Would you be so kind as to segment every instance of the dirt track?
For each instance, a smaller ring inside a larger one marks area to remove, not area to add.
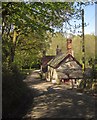
[[[24,117],[25,118],[94,118],[95,116],[95,98],[93,96],[89,96],[83,93],[80,93],[76,91],[76,89],[71,90],[68,85],[63,85],[65,84],[59,85],[55,85],[49,82],[44,81],[39,79],[39,76],[38,71],[34,71],[26,80],[24,80],[28,85],[28,86],[34,90],[34,101],[33,106],[29,111]]]

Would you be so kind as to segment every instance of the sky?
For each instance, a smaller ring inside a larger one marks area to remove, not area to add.
[[[90,5],[85,7],[84,10],[84,21],[88,24],[89,22],[89,25],[83,29],[85,29],[85,34],[95,34],[95,9],[96,11],[95,7],[95,3],[94,5]]]
[[[88,5],[84,7],[83,6],[84,12],[84,24],[85,22],[87,26],[85,27],[84,28],[84,34],[95,34],[95,12],[96,8],[95,10],[95,4],[91,5]],[[80,23],[82,26],[82,20],[79,20],[75,23],[79,25]],[[77,31],[82,31],[82,28],[79,29],[75,31],[77,32],[75,33],[76,34],[80,34],[82,33],[78,33]]]
[[[95,35],[97,35],[97,21],[96,23],[97,19],[97,3],[95,6]]]
[[[96,34],[97,36],[97,29],[96,31],[97,27],[96,28],[97,25],[95,24],[96,22],[94,21],[97,21],[97,3],[96,5],[94,4],[92,5],[88,5],[84,7],[83,6],[84,12],[84,24],[85,22],[87,26],[85,27],[84,28],[84,34]],[[69,28],[69,30],[66,30],[64,26],[65,26],[65,22],[63,28],[64,35],[68,36],[68,34],[81,35],[82,33],[82,27],[81,27],[78,29],[72,29],[72,26],[71,28],[71,33]],[[74,26],[75,26],[75,23],[77,27],[79,24],[82,26],[82,19],[78,20],[70,20],[70,24]],[[73,31],[75,30],[75,32],[72,32]]]

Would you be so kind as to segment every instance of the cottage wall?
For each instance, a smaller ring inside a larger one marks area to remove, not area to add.
[[[74,61],[70,61],[72,62],[65,62],[60,65],[58,69],[61,69],[59,70],[64,69],[72,69],[81,70],[82,69],[81,66],[80,66]]]
[[[54,69],[52,67],[48,66],[48,72],[46,78],[47,81],[51,81],[53,77]]]
[[[50,81],[50,66],[48,66],[48,70],[46,78],[47,81]]]
[[[53,69],[53,72],[52,83],[58,83],[58,75],[56,69]]]
[[[53,67],[48,66],[48,71],[46,79],[47,81],[51,81],[53,83],[58,83],[58,75],[56,69],[52,68]]]

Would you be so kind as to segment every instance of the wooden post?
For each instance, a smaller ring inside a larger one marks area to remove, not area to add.
[[[82,57],[83,69],[83,74],[85,71],[85,46],[84,33],[84,9],[82,9]]]
[[[86,83],[85,74],[85,46],[84,33],[84,9],[82,9],[82,56],[83,68],[83,73],[84,85],[84,89],[86,87]]]

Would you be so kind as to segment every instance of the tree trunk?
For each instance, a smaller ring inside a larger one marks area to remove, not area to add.
[[[14,30],[12,42],[11,48],[10,59],[10,64],[14,62],[15,51],[16,47],[17,34],[16,30]]]

